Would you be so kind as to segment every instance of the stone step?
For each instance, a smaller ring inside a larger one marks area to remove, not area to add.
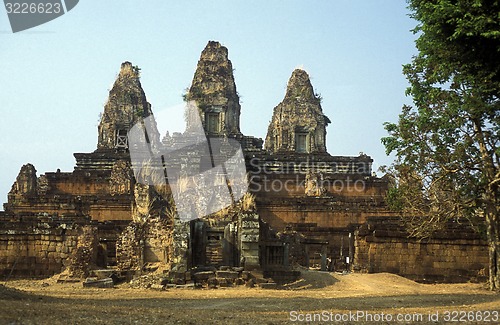
[[[218,278],[222,278],[235,279],[239,277],[239,272],[229,271],[217,271],[216,273],[216,277]]]
[[[83,283],[83,287],[86,288],[113,288],[114,284],[112,279],[110,278],[105,279],[87,278]]]
[[[204,271],[202,272],[198,272],[193,274],[193,277],[197,282],[204,281],[208,280],[210,278],[215,277],[215,272],[211,271]]]
[[[260,283],[258,284],[260,288],[265,289],[277,289],[277,283],[272,282],[269,282],[265,283]]]

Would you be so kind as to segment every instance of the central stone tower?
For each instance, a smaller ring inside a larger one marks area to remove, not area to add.
[[[231,62],[228,58],[228,49],[215,41],[209,41],[205,48],[202,52],[191,86],[185,96],[186,101],[194,100],[197,104],[201,120],[206,133],[210,136],[224,136],[237,137],[241,136],[240,127],[240,105],[233,74],[233,70]],[[192,127],[190,123],[193,119],[187,118],[187,125],[188,130]]]

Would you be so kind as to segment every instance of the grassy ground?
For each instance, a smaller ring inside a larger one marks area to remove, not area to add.
[[[344,275],[310,271],[304,273],[305,285],[299,290],[265,290],[256,288],[182,289],[171,289],[167,291],[157,291],[145,289],[131,289],[126,283],[111,289],[84,289],[80,283],[68,284],[59,284],[53,279],[32,281],[24,280],[4,282],[0,289],[0,324],[253,324],[325,323],[350,324],[443,324],[447,318],[454,323],[500,324],[500,316],[492,311],[500,312],[500,295],[488,291],[484,284],[420,284],[392,274],[352,274]]]

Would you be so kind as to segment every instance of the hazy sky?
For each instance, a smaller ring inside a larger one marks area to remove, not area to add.
[[[386,156],[379,139],[386,135],[382,123],[396,120],[403,104],[412,102],[404,94],[407,84],[402,72],[402,64],[408,63],[416,52],[413,35],[410,31],[417,23],[408,17],[405,1],[391,0],[239,1],[235,0],[143,1],[122,0],[94,1],[82,1],[70,12],[50,22],[26,31],[12,34],[4,7],[0,11],[0,108],[2,125],[0,129],[0,202],[6,202],[6,196],[22,165],[31,162],[40,174],[57,170],[72,171],[75,163],[73,152],[91,152],[96,149],[98,117],[106,101],[108,93],[123,61],[130,61],[141,68],[141,82],[154,112],[182,103],[182,93],[190,84],[201,52],[209,40],[217,40],[228,48],[242,105],[241,128],[244,134],[265,138],[274,107],[283,99],[287,82],[294,68],[301,67],[309,73],[314,89],[323,96],[322,108],[332,122],[327,129],[327,148],[331,155],[358,155],[361,151],[373,157],[375,169],[393,160]]]

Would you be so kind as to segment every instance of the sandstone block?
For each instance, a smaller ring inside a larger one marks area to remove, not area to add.
[[[259,286],[260,287],[263,289],[277,289],[277,284],[273,282],[269,282],[271,283],[260,283]]]
[[[230,271],[217,271],[216,273],[216,277],[219,278],[237,279],[239,277],[239,273],[238,272]]]
[[[97,280],[98,279],[87,278],[83,283],[83,287],[86,288],[113,288],[113,280],[109,278]]]
[[[209,271],[206,271],[202,272],[198,272],[193,275],[194,279],[199,282],[200,281],[205,281],[209,279],[210,278],[214,277],[214,272]]]

